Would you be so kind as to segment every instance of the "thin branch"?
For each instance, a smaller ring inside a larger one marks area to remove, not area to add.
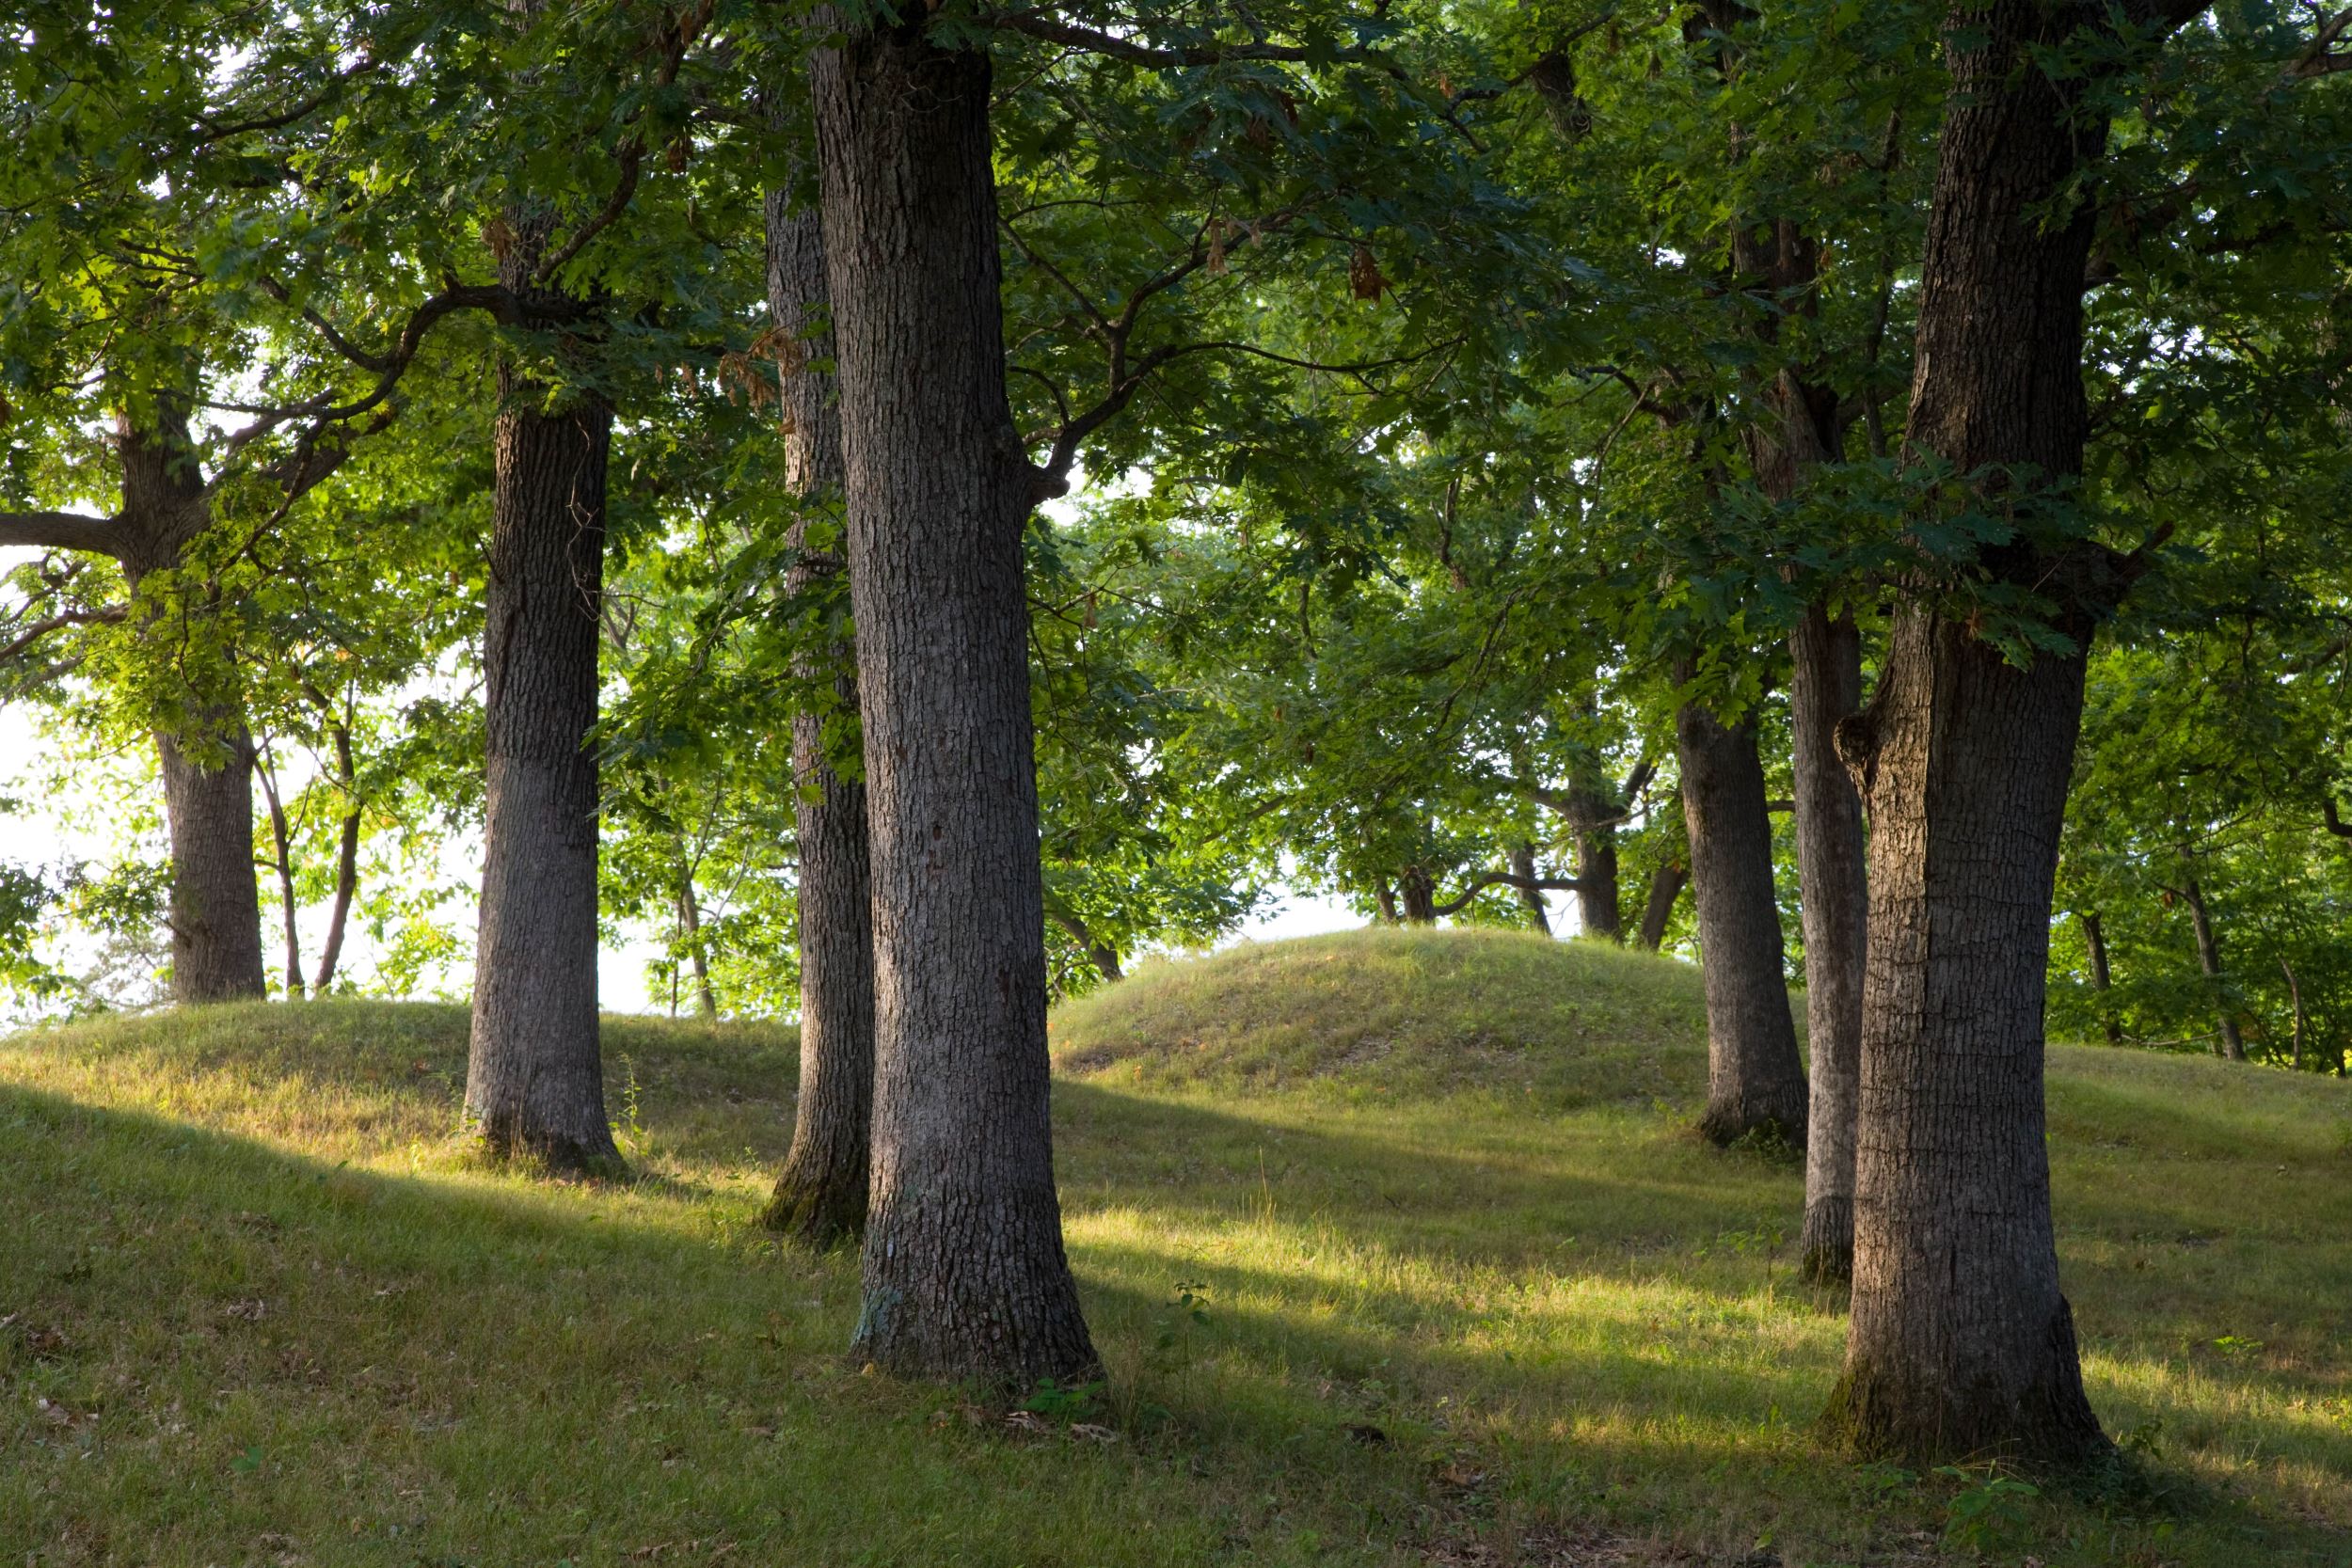
[[[119,623],[126,618],[127,607],[117,605],[91,610],[62,612],[35,623],[8,643],[0,645],[0,664],[12,660],[51,633],[75,626]]]

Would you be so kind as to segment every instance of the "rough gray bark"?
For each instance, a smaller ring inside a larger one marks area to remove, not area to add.
[[[1961,626],[1908,606],[1896,618],[1887,673],[1867,718],[1867,752],[1871,910],[1857,1153],[1852,1315],[1846,1372],[1832,1413],[1863,1449],[1919,1459],[2006,1451],[2063,1458],[2099,1441],[2082,1388],[2071,1314],[2058,1290],[2042,1120],[2042,1037],[2047,913],[2084,670],[2082,656],[2043,655],[2022,673]]]
[[[2111,968],[2102,918],[2099,912],[2093,911],[2081,916],[2087,945],[2092,988],[2097,997],[2105,1038],[2109,1045],[2122,1044],[2121,1025],[2114,1014],[2108,994],[2111,989]]]
[[[2214,994],[2218,1030],[2217,1053],[2229,1060],[2243,1062],[2248,1058],[2239,1022],[2230,1001],[2226,984],[2226,969],[2209,909],[2198,879],[2186,879],[2182,894],[2190,912],[2201,975]]]
[[[251,747],[241,722],[215,714],[215,722],[231,726],[226,735],[210,737],[213,755],[193,752],[182,736],[160,731],[154,736],[165,788],[171,859],[171,879],[167,920],[171,939],[173,996],[183,1005],[255,998],[266,994],[254,849]]]
[[[793,1140],[765,1218],[769,1226],[820,1247],[860,1232],[867,1213],[875,1041],[875,985],[866,791],[861,782],[841,779],[824,752],[821,714],[803,710],[793,717],[791,760],[796,794],[801,1006],[799,1087]],[[787,190],[767,198],[766,221],[769,298],[775,329],[788,344],[782,394],[787,425],[787,481],[803,508],[838,504],[844,482],[840,421],[833,377],[803,367],[808,360],[834,357],[831,330],[812,336],[830,311],[821,214],[795,206]],[[836,702],[856,710],[855,650],[845,642],[834,648],[830,670],[803,665],[803,680],[833,679]],[[787,591],[803,594],[840,570],[839,558],[803,552],[787,572]],[[795,523],[791,543],[803,546],[807,524]]]
[[[2080,717],[2088,642],[2098,619],[2122,594],[2135,565],[2086,542],[2049,548],[2023,541],[1979,551],[1977,569],[2055,600],[2072,653],[2041,652],[2022,670],[1922,593],[1899,605],[1871,708],[1838,728],[1839,750],[1860,781],[1871,832],[1852,1304],[1846,1364],[1827,1421],[1862,1450],[1917,1464],[2004,1454],[2041,1463],[2079,1464],[2109,1451],[2083,1390],[2073,1316],[2058,1287],[2044,1138],[2043,1009],[2048,923],[2062,814]],[[2080,473],[2089,420],[2082,383],[2082,290],[2097,200],[2079,187],[2106,142],[2105,119],[2085,105],[2083,79],[2053,80],[2040,65],[2110,14],[2089,5],[1995,0],[1952,8],[1944,50],[1951,85],[1923,261],[1909,440],[1966,474],[1998,464],[2058,478]]]
[[[586,741],[596,721],[606,477],[612,413],[592,394],[573,394],[558,408],[546,407],[546,393],[502,363],[494,445],[494,493],[485,646],[486,774],[485,848],[466,1107],[492,1157],[527,1156],[558,1170],[597,1173],[621,1164],[605,1110],[597,1003],[597,762]],[[501,259],[501,282],[527,309],[537,296],[530,277],[548,225],[509,216],[519,236]]]
[[[1850,616],[1833,620],[1818,603],[1808,607],[1790,637],[1794,797],[1806,962],[1809,1059],[1808,1131],[1804,1215],[1800,1243],[1801,1269],[1807,1277],[1824,1281],[1847,1279],[1851,1272],[1853,1180],[1867,911],[1867,853],[1859,799],[1835,750],[1835,726],[1861,705],[1860,634]]]
[[[934,44],[920,21],[895,26],[836,18],[840,41],[810,61],[823,186],[823,229],[838,356],[849,546],[871,841],[877,1016],[872,1169],[857,1350],[888,1369],[1029,1387],[1040,1376],[1083,1380],[1098,1367],[1065,1254],[1052,1165],[1043,922],[1021,537],[1038,491],[1006,400],[986,52]]]
[[[1709,1059],[1708,1097],[1700,1130],[1713,1142],[1728,1143],[1752,1133],[1771,1134],[1801,1148],[1806,1137],[1807,1088],[1789,1008],[1772,867],[1770,818],[1753,715],[1727,727],[1701,704],[1686,703],[1677,712],[1677,738],[1708,1019]]]
[[[1676,904],[1689,880],[1689,867],[1679,860],[1661,863],[1652,876],[1636,941],[1642,949],[1654,953],[1660,950]]]

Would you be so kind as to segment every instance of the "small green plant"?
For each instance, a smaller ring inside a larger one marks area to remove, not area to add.
[[[1871,1462],[1858,1465],[1855,1470],[1856,1479],[1867,1493],[1881,1499],[1886,1499],[1915,1485],[1919,1478],[1916,1473],[1893,1464],[1883,1462]]]
[[[2026,1481],[1993,1473],[1979,1484],[1966,1485],[1948,1501],[1944,1537],[1947,1544],[1967,1549],[1985,1550],[2012,1529],[2025,1525],[2028,1516],[2027,1505],[2041,1494],[2039,1488]],[[1939,1466],[1936,1473],[1964,1482],[1971,1481],[1970,1472],[1957,1465]]]
[[[2161,1419],[2152,1418],[2134,1426],[2122,1433],[2117,1439],[2118,1447],[2122,1452],[2153,1459],[2160,1457],[2160,1441],[2163,1423]]]
[[[1064,1386],[1050,1377],[1041,1377],[1034,1391],[1018,1408],[1047,1419],[1074,1420],[1090,1413],[1105,1386],[1100,1381]]]
[[[621,1055],[624,1077],[621,1098],[621,1117],[614,1130],[620,1140],[628,1144],[633,1150],[642,1149],[644,1142],[644,1129],[641,1117],[641,1087],[634,1070],[633,1057],[626,1053]]]
[[[2212,1341],[2214,1348],[2226,1357],[2233,1359],[2246,1359],[2259,1354],[2265,1346],[2263,1341],[2233,1335],[2222,1335]]]

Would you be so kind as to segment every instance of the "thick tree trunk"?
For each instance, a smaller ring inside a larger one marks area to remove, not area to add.
[[[1809,1093],[1805,1211],[1800,1245],[1801,1267],[1806,1277],[1827,1281],[1851,1277],[1852,1246],[1852,1203],[1867,904],[1866,848],[1860,803],[1835,749],[1835,726],[1861,703],[1860,635],[1851,617],[1831,618],[1819,603],[1808,607],[1790,637],[1794,791],[1807,980]]]
[[[2214,995],[2218,1030],[2217,1053],[2227,1060],[2244,1062],[2247,1058],[2243,1034],[2226,987],[2226,972],[2210,912],[2200,884],[2193,877],[2186,880],[2183,895],[2190,912],[2201,972]]]
[[[1651,878],[1636,943],[1645,950],[1654,953],[1659,951],[1677,900],[1689,881],[1689,867],[1681,861],[1670,861],[1658,866]]]
[[[2110,961],[2101,915],[2094,911],[2081,916],[2088,952],[2091,983],[2096,997],[2105,1038],[2109,1045],[2122,1044],[2121,1025],[2112,1009],[2109,994],[2111,988]]]
[[[266,994],[253,836],[252,746],[241,723],[211,744],[219,754],[204,761],[191,755],[180,737],[160,731],[155,737],[165,787],[172,865],[168,920],[171,941],[173,995],[183,1005],[256,998]]]
[[[1401,924],[1400,911],[1394,888],[1388,880],[1384,879],[1375,886],[1375,895],[1382,924],[1392,926]]]
[[[801,975],[800,1077],[793,1141],[766,1215],[769,1226],[820,1247],[859,1233],[867,1214],[875,1042],[875,982],[866,791],[863,784],[841,779],[824,752],[822,714],[804,710],[794,714],[791,749],[799,859],[798,918]],[[791,343],[783,385],[788,482],[803,508],[839,505],[844,480],[840,420],[833,377],[801,367],[834,356],[832,335],[808,336],[830,310],[821,214],[793,209],[789,191],[776,191],[766,201],[768,288],[775,329]],[[836,702],[854,712],[857,699],[854,649],[847,642],[834,646],[831,669],[802,668],[804,681],[833,680]],[[787,572],[787,590],[807,594],[840,572],[839,557],[802,553]],[[792,544],[803,546],[806,518],[794,525]]]
[[[1699,704],[1684,704],[1677,715],[1677,746],[1708,1023],[1709,1097],[1700,1128],[1709,1139],[1725,1144],[1754,1132],[1773,1135],[1800,1148],[1806,1138],[1807,1087],[1789,1009],[1773,874],[1770,818],[1753,715],[1728,727]]]
[[[871,840],[877,1014],[871,1188],[857,1349],[889,1370],[1030,1386],[1040,1376],[1083,1380],[1098,1367],[1064,1250],[1052,1161],[1042,906],[1021,540],[1036,489],[1006,398],[986,51],[935,46],[920,21],[895,26],[855,24],[810,63],[823,177],[823,226],[838,355],[849,544]]]
[[[2057,627],[2076,644],[2018,669],[1928,592],[1899,607],[1872,708],[1839,728],[1839,750],[1861,780],[1869,824],[1869,908],[1851,1336],[1829,1420],[1864,1451],[1918,1463],[2004,1454],[2057,1465],[2087,1461],[2108,1450],[2083,1389],[2073,1316],[2058,1288],[2044,1137],[2043,1010],[2049,911],[2090,633],[2126,581],[2107,553],[2085,543],[2051,550],[2022,541],[1979,551],[1977,568],[2058,602]],[[2105,121],[2082,105],[2082,81],[2053,81],[2040,64],[2108,13],[2087,6],[1995,0],[1951,10],[1945,50],[1952,82],[1922,269],[1910,440],[1966,475],[1993,465],[2058,479],[2079,473],[2089,420],[2081,378],[2081,295],[2096,200],[2074,187],[2105,142]]]
[[[356,791],[356,776],[349,729],[338,723],[330,728],[338,767],[338,781],[343,792],[345,806],[340,824],[335,891],[312,990],[313,995],[326,996],[338,970],[358,883],[358,856],[363,818]]]
[[[2102,1442],[2081,1386],[2072,1316],[2058,1290],[2043,1135],[2042,1026],[2049,900],[2085,672],[2083,656],[2042,654],[2026,672],[2005,663],[1998,650],[1920,606],[1898,612],[1885,680],[1867,721],[1876,733],[1869,768],[1871,925],[1865,1007],[1852,1314],[1846,1374],[1833,1410],[1863,1449],[1921,1459],[2011,1451],[2039,1459],[2075,1456]]]
[[[1531,925],[1543,935],[1551,936],[1545,897],[1541,889],[1529,885],[1519,885],[1517,890],[1529,913]],[[1513,874],[1531,885],[1538,877],[1534,847],[1527,843],[1512,847],[1510,863]],[[1614,875],[1613,844],[1611,873]]]
[[[493,1157],[529,1156],[557,1170],[600,1172],[619,1167],[603,1093],[597,1002],[597,764],[586,741],[596,719],[600,604],[611,411],[585,397],[556,413],[539,407],[542,392],[501,373],[485,641],[487,807],[466,1108]]]
[[[1433,926],[1436,922],[1436,890],[1433,879],[1420,866],[1410,866],[1399,874],[1398,886],[1404,923],[1416,926]]]

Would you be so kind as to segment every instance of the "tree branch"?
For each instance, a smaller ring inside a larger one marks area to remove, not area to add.
[[[38,511],[20,513],[0,513],[0,546],[25,546],[47,549],[61,549],[110,555],[117,554],[117,520],[61,511]]]
[[[119,623],[126,618],[127,607],[117,605],[91,610],[61,612],[34,623],[8,642],[0,645],[0,664],[12,660],[40,641],[52,633],[73,626]]]
[[[1496,885],[1507,885],[1526,891],[1551,891],[1582,892],[1586,886],[1580,879],[1563,878],[1523,877],[1508,871],[1486,871],[1472,878],[1455,898],[1441,904],[1432,904],[1432,913],[1438,916],[1451,915],[1469,906],[1480,892]]]

